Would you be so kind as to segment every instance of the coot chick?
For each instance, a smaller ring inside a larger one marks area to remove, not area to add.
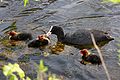
[[[41,34],[43,35],[39,35],[37,38],[37,39],[34,40],[28,44],[28,47],[36,48],[40,48],[40,47],[48,45],[50,42],[50,41],[47,35],[45,34]]]
[[[61,42],[65,44],[72,45],[76,47],[82,49],[86,47],[84,46],[89,46],[89,44],[91,49],[91,44],[93,48],[93,41],[92,43],[91,34],[90,36],[91,32],[93,34],[97,44],[104,43],[108,43],[109,41],[114,40],[108,33],[101,31],[97,30],[93,30],[81,29],[76,30],[76,31],[64,34],[64,32],[62,28],[57,26],[53,26],[52,30],[50,32],[53,34],[57,35],[58,41],[59,42]]]
[[[29,33],[27,33],[23,32],[25,33],[20,33],[13,31],[12,31],[8,33],[10,37],[9,36],[10,40],[21,41],[31,40],[32,39],[32,35]]]
[[[92,54],[86,49],[82,49],[84,50],[80,50],[80,52],[82,55],[82,61],[80,61],[80,63],[85,65],[89,63],[92,64],[96,65],[100,65],[101,64],[101,60],[100,57],[94,54]]]

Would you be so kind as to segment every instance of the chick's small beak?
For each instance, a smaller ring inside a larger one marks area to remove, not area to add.
[[[43,35],[39,35],[37,38],[37,40],[44,40],[44,36]]]
[[[39,35],[37,39],[37,40],[44,41],[42,40],[47,40],[49,43],[50,41],[47,35]]]
[[[80,50],[80,53],[82,57],[83,55],[82,50]]]

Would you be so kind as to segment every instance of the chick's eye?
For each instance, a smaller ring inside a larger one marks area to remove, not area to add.
[[[43,35],[40,36],[43,37]]]
[[[40,35],[39,38],[42,38],[44,36]]]

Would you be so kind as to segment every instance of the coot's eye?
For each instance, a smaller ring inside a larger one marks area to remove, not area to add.
[[[106,32],[104,32],[104,34],[109,34]]]

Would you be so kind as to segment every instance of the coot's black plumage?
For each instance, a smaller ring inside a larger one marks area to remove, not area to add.
[[[36,48],[40,48],[40,47],[48,45],[50,42],[49,37],[48,39],[48,35],[47,37],[44,33],[43,35],[39,35],[38,38],[32,41],[28,44],[28,47]]]
[[[87,49],[82,49],[84,50],[80,50],[80,52],[82,55],[82,61],[79,63],[86,65],[88,63],[90,63],[96,65],[100,65],[101,64],[101,60],[100,57],[94,54],[89,53]]]
[[[62,43],[73,45],[79,47],[77,46],[91,45],[93,44],[91,37],[90,33],[91,34],[92,33],[93,34],[97,44],[99,44],[101,42],[108,42],[114,39],[107,33],[102,31],[96,30],[91,30],[83,29],[79,29],[76,31],[64,34],[64,32],[62,28],[57,26],[53,26],[52,31],[51,29],[51,33],[57,35],[57,37],[59,42],[64,42]]]
[[[24,33],[26,32],[22,33],[18,33],[14,31],[12,31],[8,33],[10,36],[10,40],[20,41],[31,40],[32,38],[32,37],[31,33]]]

